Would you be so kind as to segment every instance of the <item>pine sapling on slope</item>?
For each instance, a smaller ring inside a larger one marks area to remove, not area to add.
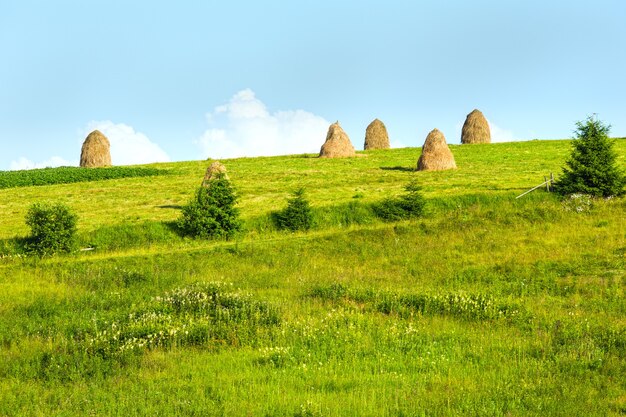
[[[304,189],[300,188],[293,193],[292,198],[287,200],[287,207],[280,211],[273,213],[273,218],[276,224],[279,229],[288,229],[292,231],[304,230],[308,230],[312,227],[313,219],[312,211],[309,203],[304,194]]]
[[[184,234],[200,238],[230,238],[241,229],[241,223],[239,217],[239,211],[235,206],[238,199],[230,182],[222,172],[217,177],[198,189],[195,198],[187,205],[183,207],[181,217],[178,221],[178,226]]]
[[[378,203],[373,204],[372,208],[376,216],[385,221],[398,221],[418,217],[422,215],[425,207],[426,201],[421,192],[421,188],[414,180],[405,186],[406,193],[399,197],[395,198],[388,198]]]
[[[592,117],[588,117],[585,122],[577,122],[574,140],[572,144],[572,151],[563,170],[563,176],[555,183],[555,190],[562,195],[567,195],[577,193],[591,195],[597,197],[619,196],[625,194],[626,176],[616,165],[617,153],[613,150],[614,140],[609,139],[610,126],[606,125]]]

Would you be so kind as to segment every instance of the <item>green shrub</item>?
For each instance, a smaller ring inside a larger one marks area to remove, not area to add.
[[[386,221],[397,221],[422,216],[426,201],[421,193],[421,188],[413,180],[405,188],[406,193],[398,198],[388,198],[379,203],[374,204],[372,208],[376,216]]]
[[[208,182],[207,187],[201,187],[197,190],[195,199],[182,208],[182,217],[177,221],[177,225],[183,234],[200,238],[230,238],[241,229],[241,223],[239,219],[239,212],[235,205],[237,201],[237,197],[231,184],[224,174],[219,174],[216,178]]]
[[[29,209],[27,213],[25,222],[31,228],[31,233],[27,240],[27,248],[31,251],[43,255],[50,255],[59,252],[71,252],[75,247],[75,241],[77,217],[68,207],[62,204],[35,203]]]
[[[617,154],[613,149],[614,142],[608,136],[611,127],[598,120],[590,117],[584,122],[576,122],[575,139],[572,144],[573,148],[570,156],[563,170],[563,176],[555,183],[555,190],[562,195],[567,195],[577,193],[600,197],[616,196],[624,194],[626,183],[626,175],[617,168],[616,163]]]
[[[276,225],[280,229],[288,229],[292,231],[304,230],[308,230],[312,227],[313,219],[312,211],[309,203],[304,194],[304,189],[300,188],[294,192],[292,198],[287,199],[287,207],[280,211],[273,213],[273,219]]]

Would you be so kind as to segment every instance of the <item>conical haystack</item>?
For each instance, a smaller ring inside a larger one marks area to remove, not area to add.
[[[335,158],[352,157],[356,156],[355,150],[348,136],[338,123],[340,122],[336,122],[329,127],[325,143],[322,145],[319,157],[324,158]]]
[[[111,166],[110,143],[108,139],[98,130],[93,130],[87,137],[82,145],[80,161],[80,167],[102,167]]]
[[[226,179],[229,179],[227,174],[225,165],[218,161],[215,161],[207,168],[202,184],[203,187],[208,187],[209,183],[216,178],[219,174],[223,174]]]
[[[487,143],[491,143],[491,138],[489,124],[481,111],[475,109],[467,115],[462,131],[461,144]]]
[[[378,119],[376,119],[367,126],[366,130],[364,148],[365,150],[374,149],[390,149],[390,144],[388,134],[386,127],[383,122]]]
[[[421,171],[432,170],[442,170],[455,169],[456,167],[454,157],[447,144],[443,133],[437,129],[433,129],[428,135],[423,146],[421,155],[418,161],[417,170]]]

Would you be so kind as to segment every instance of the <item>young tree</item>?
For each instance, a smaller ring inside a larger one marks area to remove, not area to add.
[[[304,195],[304,189],[300,188],[294,192],[292,198],[287,200],[287,207],[280,211],[273,214],[274,221],[279,229],[288,229],[292,231],[303,230],[308,230],[311,228],[313,221],[313,217],[309,202]]]
[[[71,252],[76,246],[75,240],[77,217],[68,207],[62,204],[36,203],[31,205],[27,213],[25,221],[31,230],[31,234],[27,239],[27,249],[41,255],[51,255],[58,252]]]
[[[375,215],[385,221],[396,221],[418,217],[422,215],[425,207],[426,201],[421,192],[421,187],[415,181],[411,181],[405,188],[406,193],[398,198],[388,198],[378,203],[375,203],[372,207]]]
[[[614,141],[607,137],[611,127],[592,117],[588,117],[585,122],[576,122],[577,127],[570,156],[563,170],[563,176],[555,183],[555,189],[559,194],[564,195],[579,193],[600,197],[616,196],[624,194],[626,182],[626,176],[616,165],[617,156],[613,148]]]
[[[239,211],[235,206],[238,199],[230,182],[222,172],[213,179],[197,190],[195,199],[182,208],[182,215],[177,224],[184,234],[201,238],[229,238],[242,228],[239,218]]]

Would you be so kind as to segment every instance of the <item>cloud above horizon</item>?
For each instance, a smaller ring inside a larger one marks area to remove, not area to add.
[[[521,139],[516,139],[514,134],[512,131],[504,129],[487,120],[490,127],[491,135],[491,142],[510,142],[515,141]]]
[[[127,125],[123,123],[114,123],[111,121],[107,120],[105,121],[90,121],[85,128],[79,131],[81,136],[80,144],[92,130],[99,130],[109,139],[112,163],[114,165],[127,165],[144,164],[156,162],[168,162],[171,160],[167,153],[161,149],[159,145],[153,142],[144,134],[135,130],[132,126]],[[54,156],[42,162],[35,162],[25,157],[21,157],[16,160],[10,162],[9,170],[24,170],[64,166],[78,166],[80,161],[76,160],[69,161],[59,156]]]
[[[267,156],[318,152],[324,141],[329,124],[324,118],[303,110],[291,110],[270,112],[262,101],[258,99],[252,89],[246,89],[236,93],[226,104],[215,107],[213,111],[207,114],[207,120],[209,127],[200,138],[193,142],[202,150],[204,157],[217,158],[227,158],[247,156]]]
[[[28,159],[24,157],[21,157],[17,160],[11,161],[9,168],[9,170],[25,170],[45,168],[50,168],[64,166],[77,166],[79,161],[68,161],[61,157],[57,156],[53,156],[47,160],[40,162],[35,162]]]
[[[100,130],[109,140],[111,148],[111,159],[113,165],[127,165],[144,164],[158,162],[169,162],[170,158],[164,150],[157,144],[153,142],[143,133],[136,131],[133,127],[123,123],[114,123],[109,120],[104,121],[92,121],[88,123],[84,133],[85,137],[90,132],[94,130]]]

